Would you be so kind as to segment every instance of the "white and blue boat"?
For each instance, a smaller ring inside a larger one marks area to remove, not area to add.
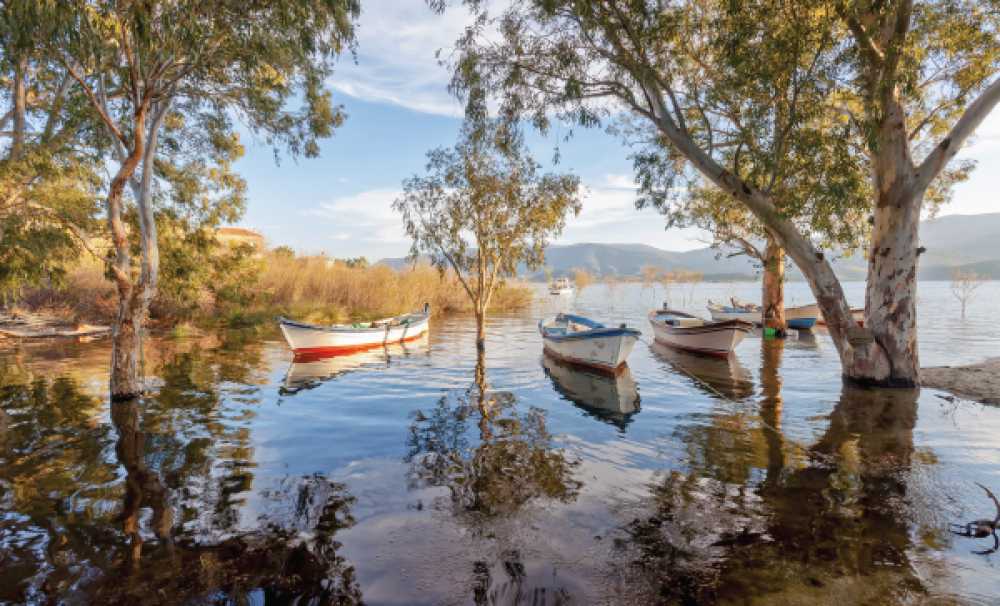
[[[610,327],[582,316],[562,313],[539,321],[539,328],[543,341],[545,351],[550,355],[566,362],[600,370],[607,372],[616,372],[623,367],[641,333],[640,331],[622,324],[617,327]]]
[[[734,300],[733,305],[729,306],[708,302],[708,308],[714,321],[740,320],[758,325],[762,325],[762,315],[760,305],[739,302]],[[790,328],[800,330],[810,330],[816,323],[820,315],[818,305],[814,304],[785,308],[786,325]]]

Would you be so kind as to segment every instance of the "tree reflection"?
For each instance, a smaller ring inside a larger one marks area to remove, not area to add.
[[[903,502],[913,445],[917,392],[904,390],[870,391],[845,386],[825,433],[809,451],[808,460],[791,467],[784,462],[783,436],[769,443],[767,460],[731,460],[728,465],[763,469],[766,474],[760,482],[753,471],[724,478],[693,465],[689,472],[672,471],[651,487],[651,512],[627,524],[621,550],[632,564],[627,573],[637,601],[650,600],[665,603],[741,603],[749,594],[774,603],[819,603],[837,594],[842,603],[895,602],[922,588],[907,557],[910,548],[909,519]],[[780,346],[765,349],[764,395],[760,413],[774,429],[780,430],[780,385],[765,376],[774,357],[780,356]],[[710,433],[694,433],[689,439],[710,439]]]
[[[516,396],[510,391],[492,391],[475,385],[467,389],[448,393],[440,398],[429,412],[417,411],[410,429],[405,460],[409,465],[411,487],[438,486],[448,488],[453,513],[459,517],[472,516],[486,519],[513,514],[534,499],[543,497],[568,502],[576,497],[580,484],[571,477],[576,463],[568,460],[562,451],[553,449],[543,410],[533,407],[523,411],[518,410]],[[478,430],[478,441],[470,436],[473,423]]]
[[[566,603],[570,601],[565,588],[528,587],[521,553],[508,529],[518,525],[519,516],[532,501],[547,499],[565,503],[575,499],[582,484],[572,477],[578,462],[569,460],[563,451],[553,448],[543,409],[532,407],[519,411],[517,397],[511,392],[487,388],[485,368],[480,360],[472,387],[444,394],[430,411],[416,411],[409,432],[405,461],[409,464],[410,488],[441,487],[448,489],[448,498],[442,502],[444,510],[471,531],[473,537],[496,542],[499,546],[495,564],[485,554],[472,565],[472,594],[476,604]]]
[[[19,603],[268,603],[349,604],[362,602],[353,566],[340,554],[339,532],[355,524],[351,512],[354,501],[344,486],[319,475],[286,478],[276,490],[262,492],[256,504],[257,523],[247,531],[236,525],[241,507],[232,496],[248,490],[254,458],[246,411],[235,410],[231,399],[240,398],[243,406],[253,405],[255,394],[245,385],[225,394],[225,376],[246,380],[256,372],[254,357],[221,363],[222,349],[194,347],[160,353],[161,391],[142,401],[116,402],[110,406],[111,425],[102,422],[106,404],[83,393],[75,381],[63,378],[52,380],[5,372],[0,387],[0,408],[6,429],[0,433],[0,602]]]

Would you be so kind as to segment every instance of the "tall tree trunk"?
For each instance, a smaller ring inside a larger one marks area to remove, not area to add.
[[[17,61],[15,66],[13,100],[13,129],[10,152],[10,156],[13,160],[22,158],[27,126],[26,121],[27,104],[26,99],[27,57],[21,57]]]
[[[785,251],[773,237],[768,237],[763,263],[764,267],[762,289],[762,317],[764,327],[774,329],[781,335],[785,334],[787,328],[785,315],[784,292],[785,270]]]
[[[871,332],[874,338],[886,351],[892,367],[887,383],[892,386],[915,387],[919,382],[919,363],[916,320],[918,237],[920,201],[904,194],[898,199],[880,200],[875,212],[874,230],[872,234],[866,295],[865,325]]]
[[[145,153],[145,114],[143,110],[136,113],[133,147],[120,166],[110,185],[107,199],[108,221],[113,246],[116,254],[111,264],[111,271],[118,294],[118,308],[112,327],[112,350],[110,388],[112,401],[128,400],[141,395],[142,389],[139,370],[139,358],[141,354],[142,302],[141,292],[137,292],[133,279],[127,231],[122,217],[124,188],[134,174]]]
[[[486,345],[486,334],[485,329],[486,313],[486,309],[480,309],[477,305],[477,309],[475,313],[477,332],[476,343],[477,355],[485,355]]]

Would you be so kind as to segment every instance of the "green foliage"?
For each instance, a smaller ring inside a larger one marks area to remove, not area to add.
[[[877,74],[847,24],[854,15],[870,32],[892,32],[895,15],[907,2],[731,2],[727,0],[684,0],[673,3],[553,0],[515,0],[497,16],[489,13],[488,3],[472,0],[463,3],[477,11],[480,24],[460,37],[451,90],[469,100],[470,114],[479,111],[481,91],[488,90],[500,103],[500,113],[509,119],[525,117],[547,130],[553,117],[584,127],[608,126],[636,147],[633,157],[640,187],[637,204],[661,209],[669,226],[694,225],[713,230],[719,242],[767,237],[770,228],[735,194],[763,193],[776,208],[776,218],[792,221],[799,232],[821,246],[860,248],[869,234],[868,218],[876,198],[872,184],[873,156],[878,146],[874,133],[884,115],[873,81],[898,91],[906,110],[906,127],[915,156],[924,156],[997,72],[1000,59],[1000,14],[992,4],[963,0],[937,0],[915,3],[909,30],[902,44],[898,76],[886,80]],[[949,199],[952,185],[966,178],[973,165],[966,163],[943,172],[926,196],[932,212]],[[484,35],[492,24],[500,37]],[[440,11],[446,3],[433,1],[432,8]]]
[[[415,176],[404,181],[404,194],[394,202],[394,209],[401,213],[406,231],[413,240],[411,254],[414,259],[425,253],[440,270],[454,269],[479,313],[486,309],[495,287],[506,278],[515,275],[520,263],[534,270],[543,262],[545,245],[551,237],[562,232],[567,214],[580,212],[579,179],[571,175],[539,174],[540,165],[527,155],[521,133],[508,124],[483,121],[469,121],[463,128],[460,140],[452,149],[439,148],[428,153],[428,176]]]

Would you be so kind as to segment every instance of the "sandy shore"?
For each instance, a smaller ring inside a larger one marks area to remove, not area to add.
[[[1000,358],[991,358],[979,363],[965,366],[946,366],[925,368],[921,370],[921,382],[923,386],[949,391],[960,397],[974,400],[985,403],[1000,405]]]

